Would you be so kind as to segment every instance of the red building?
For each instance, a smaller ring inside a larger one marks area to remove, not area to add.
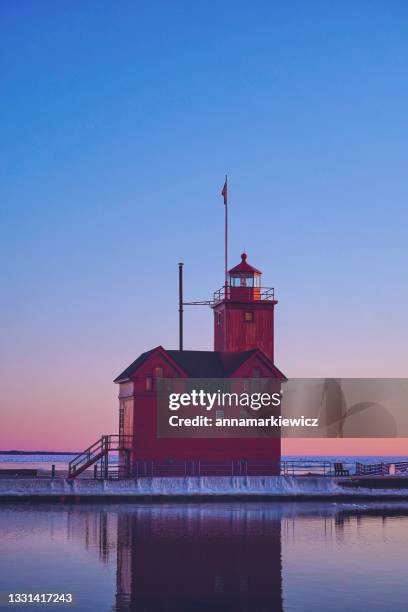
[[[119,437],[127,442],[131,476],[217,475],[262,475],[279,473],[280,449],[280,438],[161,438],[157,437],[157,422],[156,407],[158,378],[245,378],[266,378],[276,380],[278,387],[285,377],[274,363],[274,310],[277,303],[273,288],[261,287],[261,272],[247,263],[247,256],[243,252],[240,264],[230,270],[227,284],[215,293],[211,304],[214,314],[214,351],[165,350],[161,345],[143,353],[113,381],[119,385]]]

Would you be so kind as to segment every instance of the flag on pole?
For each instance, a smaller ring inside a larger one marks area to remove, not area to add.
[[[227,190],[228,192],[227,183],[227,176],[225,180],[225,181],[221,194],[223,196],[224,200],[224,204],[226,207],[227,203]]]

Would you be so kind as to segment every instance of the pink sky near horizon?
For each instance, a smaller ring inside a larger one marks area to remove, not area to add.
[[[36,413],[32,410],[11,412],[7,417],[5,412],[0,413],[0,450],[28,450],[80,452],[104,434],[117,432],[117,410],[115,393],[118,389],[113,385],[114,393],[109,392],[109,385],[101,385],[96,388],[94,395],[90,390],[83,398],[85,406],[88,402],[106,404],[107,397],[112,401],[109,413],[98,419],[93,411],[82,411],[78,422],[79,414],[75,410],[75,419],[70,412],[70,402],[75,394],[66,394],[64,401],[59,402],[59,409],[49,412],[47,418],[36,419]],[[401,455],[408,455],[408,439],[403,438],[363,439],[356,438],[350,439],[289,439],[282,439],[282,455]]]
[[[9,328],[14,340],[0,370],[1,401],[0,418],[0,450],[41,450],[82,451],[104,434],[116,433],[118,426],[118,388],[112,380],[143,351],[158,345],[174,348],[177,329],[174,309],[171,304],[158,311],[154,310],[157,300],[141,302],[135,293],[132,301],[139,304],[139,315],[123,329],[121,325],[113,325],[112,314],[123,302],[108,303],[106,315],[96,320],[92,309],[79,308],[72,311],[72,319],[64,319],[64,334],[60,329],[61,321],[48,316],[47,304],[41,320],[32,316],[11,322]],[[296,315],[302,315],[302,309],[292,308],[291,316],[287,317],[287,303],[278,303],[276,327],[276,365],[287,375],[315,378],[327,377],[327,372],[342,372],[334,377],[382,377],[392,374],[396,377],[404,377],[404,356],[400,350],[376,352],[357,340],[353,346],[350,333],[336,336],[336,351],[329,351],[327,337],[332,321],[324,323],[322,318],[310,318],[307,326]],[[408,455],[408,442],[402,439],[296,440],[284,439],[283,454],[341,454]],[[210,309],[194,309],[186,314],[185,325],[186,349],[212,350],[212,319]],[[319,335],[318,325],[327,333]],[[295,337],[294,328],[299,332]]]
[[[159,325],[149,325],[156,317],[148,311],[148,303],[141,319],[146,318],[147,324],[140,323],[139,350],[128,335],[115,330],[105,333],[90,312],[82,310],[72,314],[77,327],[62,336],[47,318],[42,325],[32,325],[29,320],[24,328],[23,343],[15,342],[11,353],[0,371],[0,384],[2,391],[0,417],[0,450],[82,451],[104,434],[116,433],[118,428],[118,387],[112,380],[143,351],[159,344],[172,347],[176,325],[162,318]],[[408,441],[404,439],[290,439],[283,439],[283,454],[394,455],[408,455]],[[321,351],[326,343],[320,336],[314,344],[315,360],[310,359],[307,342],[294,345],[291,328],[281,324],[285,311],[279,304],[277,324],[277,365],[285,372],[302,372],[304,377],[325,377],[327,371]],[[342,364],[346,363],[346,349],[340,338],[337,344],[338,351],[332,355],[330,371],[343,371],[343,377],[370,377],[381,376],[383,356],[373,353],[364,358],[358,346],[349,356],[347,372]],[[212,320],[209,312],[201,308],[199,313],[191,313],[186,319],[187,348],[208,350],[212,348]],[[393,359],[396,374],[402,375],[404,361],[394,352]],[[138,330],[138,321],[133,321],[132,328]]]
[[[408,456],[408,439],[404,438],[397,439],[393,438],[373,439],[361,438],[335,439],[331,438],[329,439],[287,439],[282,441],[282,455],[335,455],[339,456],[344,455],[354,455],[379,456],[383,455]]]
[[[36,337],[32,329],[31,343],[26,345],[26,351],[20,355],[21,375],[18,381],[11,379],[4,381],[2,399],[3,407],[0,411],[0,450],[82,451],[103,435],[117,432],[118,406],[118,386],[113,383],[113,378],[138,356],[142,351],[130,351],[127,337],[117,337],[117,347],[112,351],[109,339],[102,335],[98,339],[98,343],[85,343],[78,349],[74,342],[67,352],[61,351],[61,340],[44,342],[44,338]],[[283,439],[282,444],[282,455],[408,455],[408,439],[317,439]],[[151,339],[150,346],[158,343],[154,326],[146,330],[146,335]],[[3,368],[0,378],[8,371]],[[324,371],[316,369],[321,376]],[[294,368],[284,368],[285,372]],[[208,338],[212,337],[209,329]],[[281,365],[282,359],[276,362]]]

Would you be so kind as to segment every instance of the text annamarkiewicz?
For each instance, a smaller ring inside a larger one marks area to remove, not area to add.
[[[215,408],[219,410],[226,406],[249,408],[256,411],[264,407],[279,407],[281,403],[281,393],[224,393],[219,390],[212,394],[201,389],[183,393],[170,393],[168,406],[170,410],[175,411],[190,406],[202,408],[209,412]],[[276,428],[289,427],[319,427],[318,418],[307,418],[303,416],[292,418],[277,416],[270,416],[257,418],[251,417],[230,417],[218,416],[214,419],[208,416],[199,415],[189,418],[174,415],[168,418],[171,427],[221,427],[272,427]]]
[[[306,418],[303,416],[295,418],[288,418],[280,416],[274,418],[273,416],[264,418],[243,417],[235,418],[217,417],[214,424],[214,418],[206,416],[200,415],[190,418],[180,417],[176,415],[172,415],[169,419],[170,426],[175,427],[213,427],[215,424],[215,427],[274,427],[278,428],[287,427],[319,427],[319,418]]]

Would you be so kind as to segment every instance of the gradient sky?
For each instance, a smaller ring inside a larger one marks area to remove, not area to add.
[[[111,380],[143,351],[159,344],[171,349],[177,347],[177,261],[185,261],[186,298],[207,300],[223,281],[223,207],[220,192],[225,171],[230,175],[230,263],[237,263],[244,247],[250,263],[264,270],[264,284],[275,286],[279,302],[276,319],[276,364],[289,376],[406,377],[408,364],[407,209],[408,7],[404,1],[312,2],[40,2],[2,0],[0,8],[0,56],[2,117],[0,125],[1,287],[0,448],[79,449],[117,428],[117,389]],[[205,307],[186,311],[186,348],[212,349],[212,315]]]

